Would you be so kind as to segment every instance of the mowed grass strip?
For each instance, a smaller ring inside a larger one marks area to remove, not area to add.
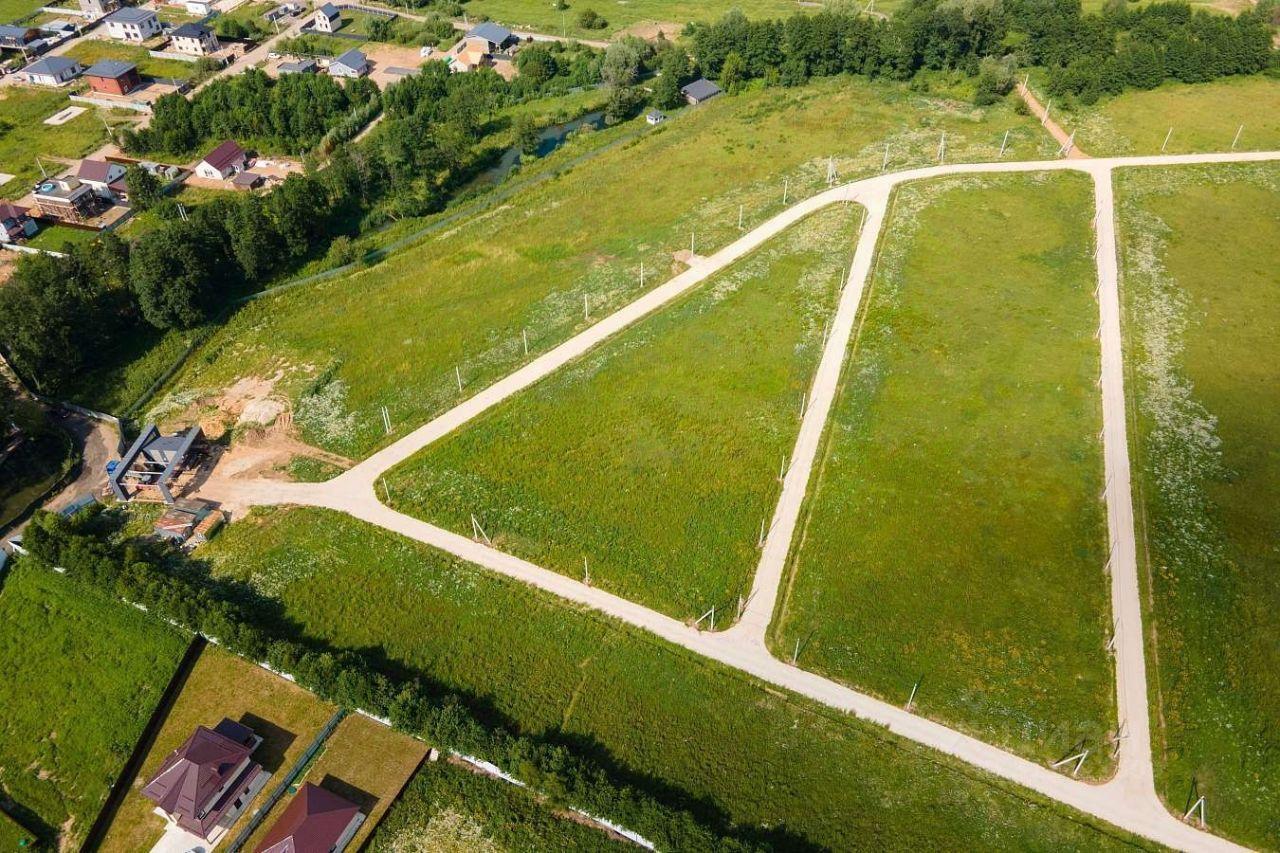
[[[631,782],[782,849],[934,849],[1107,850],[1125,846],[1111,833],[1097,831],[1086,817],[1047,805],[1026,790],[1006,785],[849,717],[814,705],[614,622],[339,513],[309,509],[256,509],[201,550],[216,576],[244,580],[284,603],[283,617],[338,646],[379,649],[400,673],[460,694],[481,717],[560,742],[595,756]]]
[[[1048,139],[1033,118],[1015,115],[1005,104],[985,110],[937,97],[915,95],[899,84],[839,78],[796,89],[772,89],[719,99],[684,113],[633,143],[610,151],[390,258],[371,269],[295,289],[248,304],[190,360],[155,406],[155,416],[183,408],[193,392],[220,390],[243,376],[280,377],[275,390],[291,398],[305,439],[353,459],[395,439],[525,363],[521,332],[527,333],[533,357],[584,328],[583,296],[597,319],[672,276],[674,253],[689,248],[691,235],[704,256],[740,237],[739,210],[748,229],[782,210],[785,179],[788,205],[826,187],[827,157],[835,155],[840,180],[880,172],[886,140],[891,143],[890,169],[933,162],[942,130],[956,159],[996,160],[1004,132],[1012,128],[1009,158],[1035,156]],[[386,435],[381,407],[386,405],[394,431]],[[455,370],[460,372],[465,390],[458,391]]]
[[[188,646],[186,638],[122,603],[108,600],[61,577],[18,562],[0,580],[0,751],[0,793],[6,801],[5,808],[52,848],[74,849],[79,846]]]
[[[1138,517],[1140,566],[1150,591],[1147,619],[1155,752],[1160,791],[1174,812],[1182,813],[1193,778],[1209,804],[1211,827],[1248,845],[1269,850],[1280,845],[1280,630],[1275,614],[1280,605],[1280,361],[1280,166],[1262,165],[1117,172],[1131,446]]]
[[[799,430],[801,400],[807,391],[854,244],[861,208],[841,205],[818,213],[706,282],[680,302],[656,314],[396,469],[387,479],[395,508],[468,534],[473,514],[497,547],[579,579],[589,571],[590,583],[679,617],[695,618],[715,605],[729,623],[730,605],[744,591],[759,555],[756,547],[760,523],[769,517],[780,490],[778,475]]]
[[[1105,651],[1109,616],[1100,440],[1099,359],[1091,231],[1092,185],[1080,174],[1045,174],[957,179],[905,186],[896,194],[858,338],[848,364],[800,528],[775,636],[776,653],[791,656],[799,643],[799,663],[901,705],[918,679],[917,711],[1038,759],[1059,759],[1082,738],[1092,751],[1081,775],[1104,777],[1111,768],[1104,739],[1113,726],[1111,667]]]

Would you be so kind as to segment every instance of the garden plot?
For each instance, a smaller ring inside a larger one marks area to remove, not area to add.
[[[696,252],[706,255],[739,237],[739,215],[748,229],[784,209],[784,182],[787,206],[826,187],[828,157],[834,154],[841,181],[880,171],[886,139],[892,142],[890,169],[932,162],[943,130],[952,157],[995,160],[1005,131],[1011,128],[1009,157],[1036,157],[1048,138],[1034,121],[1002,105],[986,110],[909,92],[902,85],[842,78],[795,89],[774,89],[714,100],[538,186],[390,257],[378,267],[297,288],[247,305],[194,356],[167,389],[174,393],[224,388],[243,376],[268,376],[287,368],[280,390],[291,398],[304,441],[355,459],[411,430],[526,362],[521,333],[527,334],[531,356],[543,352],[584,328],[583,297],[597,319],[670,277],[681,266],[674,256],[696,240]],[[554,158],[577,158],[591,142],[567,145]],[[392,427],[387,434],[381,412],[386,406]]]
[[[1253,847],[1274,848],[1280,840],[1280,627],[1275,614],[1280,605],[1280,398],[1280,342],[1275,334],[1280,322],[1280,165],[1119,171],[1116,176],[1132,462],[1134,473],[1139,566],[1150,593],[1146,618],[1158,789],[1173,811],[1182,812],[1193,778],[1207,801],[1212,828]]]
[[[1045,803],[1025,789],[1000,782],[931,750],[889,736],[880,728],[761,685],[749,677],[659,641],[654,637],[342,514],[314,509],[257,509],[201,550],[216,577],[245,581],[283,603],[283,616],[309,635],[341,647],[380,649],[396,672],[460,696],[481,718],[583,749],[660,798],[690,808],[713,825],[783,850],[841,849],[856,845],[905,849],[1111,850],[1125,845],[1086,817]]]
[[[78,849],[187,647],[187,639],[122,603],[104,599],[62,577],[18,562],[0,578],[0,731],[0,802],[48,849]]]
[[[496,547],[681,618],[694,619],[714,606],[730,617],[754,570],[761,522],[770,516],[780,490],[779,475],[799,429],[800,411],[856,238],[861,208],[843,205],[818,213],[701,285],[691,296],[645,321],[398,468],[386,479],[395,508],[455,530],[471,532],[473,516]]]
[[[1081,775],[1104,777],[1111,767],[1105,740],[1114,727],[1113,682],[1105,647],[1111,622],[1104,571],[1106,545],[1100,431],[1098,321],[1092,251],[1090,182],[1077,174],[1049,173],[908,184],[895,197],[882,249],[800,523],[774,635],[775,654],[798,657],[799,664],[902,705],[915,693],[918,712],[1038,759],[1058,760],[1081,740],[1092,751]]]

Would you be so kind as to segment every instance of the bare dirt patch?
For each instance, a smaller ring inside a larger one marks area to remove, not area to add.
[[[657,40],[660,34],[670,41],[674,41],[680,34],[684,28],[682,24],[672,22],[650,21],[648,22],[639,22],[628,27],[621,31],[620,36],[633,35],[648,41]]]

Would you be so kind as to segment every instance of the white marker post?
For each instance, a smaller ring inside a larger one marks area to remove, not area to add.
[[[1244,124],[1240,124],[1231,144],[1231,150],[1235,151],[1240,138],[1244,128]]]
[[[459,393],[463,391],[463,385],[460,374],[460,367],[455,366],[455,376],[458,389]]]
[[[1007,146],[1007,142],[1010,134],[1010,130],[1006,130],[1003,138],[998,156],[1002,158],[1004,156]]]
[[[589,302],[588,295],[584,293],[583,298],[584,318],[584,322],[589,322]]]
[[[524,355],[527,357],[529,354],[529,348],[527,334],[527,330],[522,328],[522,339]]]
[[[739,210],[738,223],[738,228],[740,231],[743,229],[744,221],[744,205],[740,204]]]
[[[784,178],[784,186],[783,203],[784,207],[787,204],[789,188],[789,178]]]
[[[1168,131],[1165,137],[1160,150],[1162,154],[1165,152],[1167,145],[1170,140],[1173,131],[1173,127],[1171,126]]]

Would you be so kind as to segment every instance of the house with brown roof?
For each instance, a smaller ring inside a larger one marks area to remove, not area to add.
[[[263,740],[246,726],[225,718],[212,729],[201,726],[178,748],[168,756],[143,789],[143,795],[152,801],[171,823],[205,840],[213,841],[225,833],[265,784],[269,775],[250,757]]]
[[[490,22],[485,22],[469,30],[443,57],[451,72],[457,73],[473,71],[483,67],[491,67],[507,80],[513,79],[517,72],[513,59],[513,53],[521,41],[510,30]]]
[[[83,184],[90,186],[99,197],[108,202],[127,201],[127,187],[125,182],[126,168],[121,164],[101,160],[85,159],[80,163],[75,177]]]
[[[254,853],[342,853],[366,818],[358,807],[339,795],[308,782],[304,784],[256,849]]]
[[[36,222],[31,216],[28,208],[8,203],[0,203],[0,242],[9,243],[15,243],[23,239],[34,235],[38,229]]]
[[[246,169],[248,158],[246,152],[233,140],[226,140],[205,156],[195,168],[195,173],[200,177],[212,180],[225,180]]]

